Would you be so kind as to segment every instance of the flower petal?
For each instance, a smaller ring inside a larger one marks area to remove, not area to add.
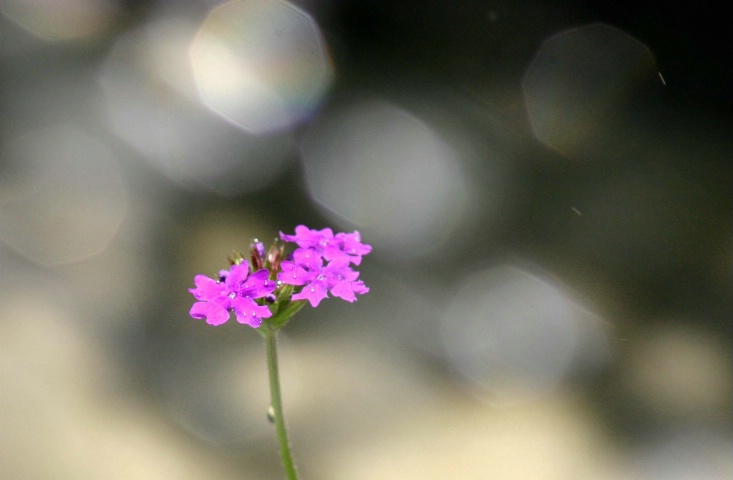
[[[329,228],[321,230],[310,229],[304,225],[300,225],[295,228],[295,235],[286,235],[280,232],[280,236],[282,240],[295,243],[302,248],[313,248],[319,251],[326,247],[334,241],[333,231]]]
[[[276,282],[268,279],[269,275],[269,271],[265,269],[262,269],[249,276],[249,277],[240,290],[240,296],[248,296],[252,298],[261,298],[273,292],[277,287]]]
[[[242,284],[244,284],[249,274],[249,265],[247,262],[237,265],[236,264],[231,266],[229,274],[226,279],[226,284],[229,290],[235,292],[240,291]]]
[[[262,318],[268,318],[273,315],[267,306],[260,306],[255,301],[248,297],[242,298],[241,297],[234,301],[234,311],[238,322],[244,324],[250,325],[254,328],[258,328],[262,322]]]
[[[214,302],[226,308],[228,300],[227,296],[229,292],[225,284],[216,281],[204,275],[195,275],[194,282],[197,288],[189,289],[189,292],[192,293],[197,300],[204,301]]]
[[[191,318],[200,319],[206,319],[206,323],[217,326],[225,323],[229,318],[229,312],[221,306],[210,302],[195,302],[190,311]]]
[[[309,272],[302,267],[293,262],[287,261],[283,261],[281,265],[282,272],[277,275],[277,279],[283,283],[293,285],[303,285],[309,283],[315,276],[315,274]]]
[[[312,248],[298,248],[292,254],[294,262],[306,269],[320,269],[324,263],[320,253]]]
[[[300,293],[298,293],[292,296],[292,300],[308,300],[313,307],[317,307],[319,305],[320,301],[327,297],[327,287],[326,282],[317,280],[308,285],[304,286]]]
[[[369,288],[364,285],[362,281],[358,281],[354,282],[350,281],[343,281],[335,285],[330,291],[330,293],[349,302],[352,302],[356,300],[355,293],[362,294],[368,292]]]

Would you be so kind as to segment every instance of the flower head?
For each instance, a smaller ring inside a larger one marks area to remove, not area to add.
[[[294,235],[280,233],[281,241],[297,243],[298,247],[291,255],[285,256],[285,245],[276,240],[268,251],[260,241],[254,240],[250,247],[248,260],[238,251],[229,256],[230,269],[220,271],[216,280],[203,275],[196,275],[194,279],[195,287],[189,290],[197,300],[190,310],[190,315],[197,319],[205,319],[208,324],[221,325],[230,319],[230,313],[234,312],[238,322],[259,328],[265,318],[273,317],[268,323],[270,328],[280,328],[307,300],[314,308],[329,294],[354,303],[357,294],[369,293],[369,289],[359,278],[359,273],[352,269],[351,265],[359,265],[363,256],[371,252],[371,246],[361,243],[359,232],[334,234],[330,227],[319,231],[299,224]]]
[[[340,257],[344,257],[348,258],[350,262],[356,265],[360,264],[362,256],[368,254],[371,250],[371,246],[361,243],[360,235],[358,231],[351,233],[339,233],[334,236],[333,231],[329,228],[321,230],[310,229],[304,225],[300,225],[295,228],[295,235],[287,235],[281,232],[279,233],[282,240],[295,243],[301,248],[312,249],[329,261]]]
[[[234,312],[239,323],[246,324],[256,328],[260,326],[263,318],[269,318],[272,314],[268,307],[257,303],[255,299],[264,297],[272,293],[276,287],[276,282],[268,279],[269,273],[265,268],[249,275],[249,267],[247,263],[231,265],[230,270],[220,272],[218,281],[202,275],[198,275],[193,279],[197,288],[188,289],[198,301],[191,307],[190,314],[195,319],[205,319],[210,325],[220,325],[229,320],[230,312]]]
[[[300,292],[293,295],[292,300],[308,300],[313,307],[317,307],[321,300],[327,297],[328,292],[335,296],[350,302],[356,301],[355,293],[363,294],[369,291],[362,281],[358,280],[359,273],[349,268],[349,259],[344,256],[334,259],[324,266],[322,257],[313,250],[300,248],[293,253],[293,261],[282,261],[282,271],[277,277],[279,282],[303,287]]]

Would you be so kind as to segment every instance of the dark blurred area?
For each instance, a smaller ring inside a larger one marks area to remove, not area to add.
[[[371,291],[352,305],[335,298],[301,312],[281,334],[281,375],[294,452],[303,479],[543,479],[720,480],[733,478],[733,354],[732,117],[730,39],[720,13],[696,4],[680,8],[654,1],[627,9],[610,2],[377,1],[216,1],[0,0],[0,479],[282,479],[274,431],[266,416],[269,403],[264,349],[258,333],[233,321],[216,328],[189,317],[194,274],[215,275],[233,249],[245,250],[253,237],[266,242],[298,225],[359,232],[374,249],[358,269]]]

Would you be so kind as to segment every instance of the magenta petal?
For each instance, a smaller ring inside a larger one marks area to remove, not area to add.
[[[346,256],[340,256],[334,259],[323,269],[329,272],[336,272],[345,269],[347,269],[350,262],[349,258]]]
[[[258,317],[249,317],[244,321],[238,317],[237,318],[238,322],[244,324],[248,325],[253,328],[258,328],[261,326],[262,322],[262,318]]]
[[[323,249],[323,255],[326,260],[330,261],[337,258],[347,255],[336,245],[330,245]]]
[[[349,302],[354,302],[356,299],[355,295],[353,291],[350,287],[349,282],[341,282],[335,286],[330,290],[331,294]]]
[[[295,228],[296,235],[299,242],[307,243],[316,245],[322,242],[326,243],[333,238],[333,232],[329,227],[321,230],[310,229],[304,225],[300,225]]]
[[[301,292],[292,296],[292,300],[308,300],[313,307],[317,307],[321,300],[327,297],[327,288],[323,281],[313,281],[311,284],[304,286]]]
[[[204,301],[216,301],[227,295],[227,290],[225,285],[203,275],[196,275],[194,281],[196,288],[188,290],[193,294],[196,299]]]
[[[262,282],[268,279],[269,273],[268,269],[261,269],[251,274],[245,283],[245,286],[254,282]]]
[[[304,225],[299,225],[295,227],[296,237],[306,238],[311,235],[311,231],[309,228]]]
[[[334,296],[342,299],[350,303],[356,301],[356,297],[352,291],[348,289],[340,289],[338,290],[334,289],[330,291]]]
[[[336,235],[337,240],[339,240],[342,250],[346,253],[352,255],[356,255],[360,257],[371,252],[372,248],[370,245],[362,244],[360,235],[358,231],[356,231],[350,234],[340,233]]]
[[[253,300],[249,298],[240,298],[235,302],[234,309],[237,321],[240,323],[249,325],[255,328],[259,327],[262,322],[262,318],[269,318],[272,314],[267,306],[260,306]]]
[[[349,281],[345,281],[339,283],[332,288],[330,292],[335,296],[343,299],[347,301],[352,302],[356,300],[355,294],[361,294],[369,292],[369,288],[364,285],[362,281],[353,282]]]
[[[314,248],[319,250],[327,246],[332,242],[334,237],[333,232],[329,227],[322,230],[312,230],[303,225],[300,225],[295,228],[295,235],[286,235],[280,232],[281,239],[287,241],[296,243],[300,248]]]
[[[269,275],[269,271],[265,269],[262,269],[249,276],[240,293],[243,296],[248,296],[252,298],[261,298],[273,292],[277,287],[276,282],[268,279]]]
[[[229,318],[229,312],[224,308],[216,304],[208,302],[195,302],[190,311],[191,318],[200,319],[206,319],[206,323],[217,326],[225,323]]]
[[[236,265],[232,265],[230,272],[226,279],[226,285],[230,291],[238,291],[246,280],[249,273],[249,265],[246,263]]]
[[[293,259],[296,264],[308,269],[320,269],[323,264],[323,260],[320,254],[315,250],[311,248],[298,248],[293,253]]]
[[[293,262],[283,261],[281,265],[282,272],[277,275],[277,279],[285,284],[296,285],[303,285],[310,282],[313,278],[315,276]]]
[[[368,293],[370,290],[370,288],[364,285],[363,281],[356,281],[358,282],[353,282],[352,287],[352,288],[355,293],[362,294]]]

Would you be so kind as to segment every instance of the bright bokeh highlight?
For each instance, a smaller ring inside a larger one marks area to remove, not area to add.
[[[117,136],[174,182],[194,190],[208,190],[223,195],[233,195],[255,191],[265,187],[278,177],[287,165],[287,160],[293,149],[291,137],[287,131],[263,137],[252,135],[211,114],[200,104],[188,60],[189,43],[197,28],[195,24],[184,16],[168,16],[153,17],[147,24],[120,37],[101,66],[97,77],[103,96],[101,109],[108,127]]]
[[[332,67],[317,25],[309,15],[287,2],[275,0],[247,0],[227,2],[213,9],[202,24],[190,48],[190,56],[197,87],[204,103],[215,112],[244,130],[254,133],[266,133],[291,127],[304,119],[313,112],[331,81]]]
[[[301,149],[308,191],[327,215],[336,220],[357,226],[365,238],[381,245],[380,254],[397,256],[401,260],[422,256],[440,244],[460,222],[469,194],[459,158],[454,149],[423,121],[397,106],[381,101],[365,101],[328,116],[308,132]]]
[[[509,403],[533,398],[554,391],[571,375],[595,370],[606,362],[610,353],[602,320],[575,301],[565,288],[550,279],[520,267],[508,264],[481,271],[465,279],[445,311],[442,320],[443,343],[448,361],[478,395],[498,404]]]

